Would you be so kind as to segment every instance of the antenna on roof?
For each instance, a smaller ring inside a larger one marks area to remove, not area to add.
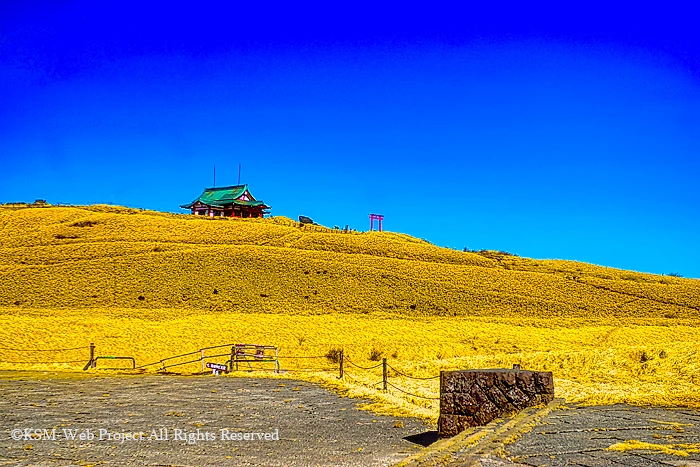
[[[213,186],[215,189],[216,185],[216,168],[214,164],[214,177]]]
[[[241,168],[241,163],[239,163],[238,174],[238,185],[240,185]]]

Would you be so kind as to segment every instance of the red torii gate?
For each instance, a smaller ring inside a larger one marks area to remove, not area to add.
[[[378,222],[378,231],[382,232],[382,223],[384,216],[385,215],[375,214],[371,214],[369,215],[370,219],[370,231],[374,231],[374,221],[377,220]]]

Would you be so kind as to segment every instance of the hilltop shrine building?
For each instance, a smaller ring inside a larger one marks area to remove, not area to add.
[[[247,185],[236,185],[227,187],[213,188],[206,188],[200,196],[189,204],[181,205],[183,209],[191,209],[192,214],[197,215],[203,215],[211,217],[231,217],[254,218],[262,217],[270,207],[266,205],[261,201],[255,199],[249,191]]]

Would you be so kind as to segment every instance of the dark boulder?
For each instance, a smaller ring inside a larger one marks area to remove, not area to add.
[[[479,370],[445,371],[441,373],[441,387],[440,416],[438,422],[438,432],[441,437],[453,436],[471,426],[485,425],[496,418],[513,415],[524,408],[552,402],[554,392],[553,381],[551,372],[541,372],[521,370],[517,367],[512,370],[501,369]]]

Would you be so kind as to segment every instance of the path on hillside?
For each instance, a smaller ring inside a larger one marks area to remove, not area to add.
[[[109,466],[145,465],[241,465],[299,466],[304,465],[389,465],[422,448],[402,438],[430,430],[420,420],[382,416],[356,408],[361,400],[344,398],[310,383],[278,379],[254,379],[206,376],[202,377],[165,376],[103,377],[68,379],[7,379],[9,372],[0,376],[0,465],[45,465],[60,466],[94,464]],[[13,440],[11,430],[30,428],[51,430],[56,427],[56,439]],[[239,433],[279,433],[279,440],[234,440]],[[79,430],[83,434],[90,428],[96,437],[91,440],[67,440],[63,429]],[[211,440],[196,440],[191,444],[175,437],[178,429],[193,435],[210,433]],[[118,441],[119,433],[145,432],[144,439]],[[148,439],[155,429],[158,437],[166,427],[169,440]],[[233,439],[222,439],[222,429],[228,429]],[[107,434],[100,440],[100,429],[107,430]]]

